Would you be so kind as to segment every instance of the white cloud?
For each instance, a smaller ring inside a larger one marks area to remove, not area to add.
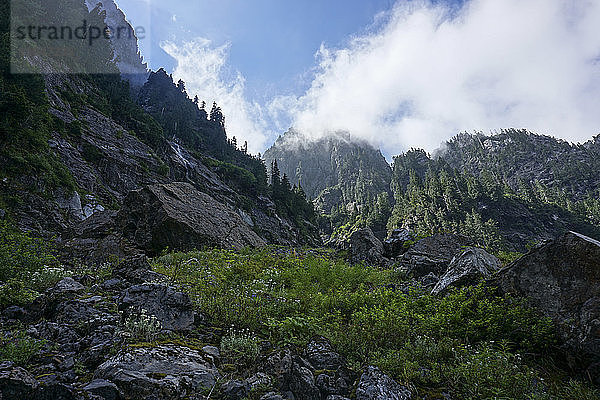
[[[209,39],[197,38],[181,45],[170,42],[163,42],[160,47],[178,62],[173,74],[175,81],[181,79],[185,82],[188,94],[192,97],[196,95],[207,103],[208,110],[215,100],[222,109],[226,119],[226,129],[229,137],[235,136],[239,145],[247,141],[250,152],[255,154],[265,149],[268,132],[261,106],[246,99],[244,94],[245,86],[245,78],[238,72],[228,74],[226,66],[229,50],[229,44],[214,47]]]
[[[381,146],[389,153],[397,153],[411,147],[423,147],[431,151],[460,131],[487,130],[511,127],[525,128],[575,141],[585,140],[600,132],[600,30],[600,0],[472,0],[459,11],[426,2],[399,2],[389,14],[377,19],[385,22],[373,33],[354,38],[345,49],[329,49],[324,46],[317,52],[318,70],[310,88],[302,97],[279,97],[270,104],[270,112],[291,113],[296,128],[312,136],[320,136],[328,132],[344,130]]]

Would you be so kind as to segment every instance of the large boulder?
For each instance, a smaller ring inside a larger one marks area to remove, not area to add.
[[[358,263],[362,261],[373,264],[378,265],[384,261],[383,256],[384,250],[382,242],[376,237],[370,228],[363,228],[351,234],[349,238],[349,248],[351,261],[354,263]]]
[[[0,399],[5,400],[17,400],[33,398],[33,394],[36,389],[38,384],[34,377],[28,372],[22,368],[16,366],[11,362],[5,362],[0,364]]]
[[[411,391],[407,388],[399,384],[379,370],[377,367],[369,366],[361,377],[356,390],[356,400],[410,400],[412,397]]]
[[[534,249],[499,272],[494,280],[503,292],[527,297],[533,306],[537,307],[543,314],[553,319],[558,327],[559,334],[565,347],[571,355],[582,355],[600,360],[600,242],[575,232],[570,232],[557,239]]]
[[[436,234],[420,240],[405,253],[403,255],[399,261],[400,266],[417,279],[432,273],[437,276],[444,274],[453,258],[461,253],[464,247],[473,245],[472,241],[468,238],[460,235],[450,234]]]
[[[167,184],[155,184],[129,193],[119,214],[120,225],[124,235],[138,247],[153,255],[167,247],[176,250],[186,250],[208,246],[232,247],[238,249],[249,246],[260,247],[265,245],[265,241],[254,232],[249,224],[245,222],[235,208],[200,191],[190,184],[181,182]]]
[[[194,323],[193,305],[188,295],[178,291],[168,286],[152,283],[134,285],[127,289],[120,301],[119,309],[125,312],[125,315],[139,313],[142,309],[149,315],[156,317],[162,328],[166,330],[177,331],[189,331]]]
[[[496,257],[479,248],[468,247],[458,256],[452,260],[447,270],[437,283],[433,289],[431,294],[440,294],[445,292],[451,287],[459,287],[477,284],[480,280],[488,279],[502,267],[500,260]]]
[[[95,379],[103,379],[115,383],[126,399],[141,400],[153,396],[158,399],[178,399],[213,388],[220,376],[216,367],[199,351],[185,347],[172,345],[160,345],[150,348],[131,348],[123,350],[111,359],[100,365],[95,374]]]
[[[389,238],[385,239],[383,243],[385,255],[386,257],[391,258],[397,257],[406,252],[407,248],[407,244],[411,243],[414,239],[414,234],[408,229],[403,228],[393,230]]]

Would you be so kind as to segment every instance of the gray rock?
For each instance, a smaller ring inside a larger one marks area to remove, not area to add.
[[[124,235],[140,248],[152,253],[156,253],[167,247],[174,250],[187,250],[204,246],[220,246],[240,249],[247,246],[261,247],[267,244],[242,219],[235,208],[195,189],[190,183],[177,183],[153,185],[131,192],[124,201],[119,217]]]
[[[499,272],[492,282],[498,285],[501,291],[527,297],[532,305],[539,309],[546,316],[552,318],[557,325],[560,337],[570,357],[582,356],[600,360],[600,242],[575,232],[570,232],[557,239],[534,249]],[[581,361],[573,361],[581,367]]]
[[[447,270],[442,276],[433,289],[432,294],[437,295],[445,292],[451,287],[459,287],[473,285],[484,279],[488,279],[502,267],[500,260],[496,257],[479,248],[469,247],[452,260]]]
[[[10,306],[3,310],[2,315],[7,318],[10,319],[16,320],[20,320],[26,317],[27,313],[26,310],[21,307],[17,306]]]
[[[170,345],[160,345],[150,348],[137,348],[124,350],[98,367],[95,374],[95,378],[108,380],[114,382],[124,394],[125,398],[133,400],[144,400],[152,396],[159,398],[182,398],[189,394],[211,389],[220,377],[217,368],[198,351],[186,347]]]
[[[414,234],[410,230],[402,228],[404,229],[397,229],[393,230],[389,238],[385,239],[383,243],[384,249],[384,255],[389,258],[393,258],[405,253],[407,249],[406,244],[414,240]]]
[[[268,392],[261,397],[260,400],[285,400],[284,397],[279,394],[275,392]]]
[[[322,370],[337,370],[343,363],[343,358],[336,352],[335,352],[330,342],[325,337],[315,337],[307,345],[304,354],[307,360],[315,369]]]
[[[202,349],[202,351],[214,358],[216,360],[220,359],[221,356],[220,351],[217,347],[213,346],[204,346]]]
[[[161,324],[163,329],[177,331],[189,331],[194,323],[194,314],[191,300],[187,294],[179,292],[172,288],[161,284],[142,284],[133,286],[127,289],[120,301],[119,309],[125,312],[126,315],[132,312],[137,312],[142,309],[146,311],[147,314],[155,316]]]
[[[2,209],[0,209],[0,219],[4,219],[6,215],[6,211]]]
[[[34,398],[37,400],[79,400],[76,391],[71,387],[61,383],[56,382],[48,385],[40,385],[36,391]]]
[[[106,400],[120,400],[124,397],[121,392],[115,384],[109,381],[101,379],[96,379],[91,382],[82,388],[87,392],[98,396]]]
[[[412,399],[411,391],[407,388],[400,385],[388,376],[384,374],[377,368],[371,366],[365,371],[361,377],[356,390],[356,400],[408,400]]]
[[[382,242],[376,237],[370,228],[363,228],[353,233],[349,238],[349,246],[351,262],[356,263],[364,261],[376,265],[382,264],[384,260],[383,255],[384,251]]]
[[[413,246],[400,258],[399,263],[404,270],[416,278],[420,278],[429,274],[433,273],[438,276],[442,275],[447,269],[450,263],[454,257],[462,252],[464,246],[468,246],[473,244],[471,240],[463,236],[451,234],[436,234],[420,240]]]
[[[262,387],[266,387],[271,385],[272,383],[272,378],[268,375],[265,373],[259,372],[246,379],[246,382],[249,386],[251,391],[257,389],[262,386]]]
[[[236,380],[232,380],[234,381],[229,381],[225,383],[221,386],[221,392],[224,399],[231,400],[240,400],[244,398],[248,395],[250,388],[247,382]]]
[[[316,386],[312,367],[307,361],[300,357],[292,355],[290,349],[284,349],[273,354],[267,359],[263,370],[274,376],[279,385],[279,390],[283,392],[291,391],[295,398],[307,400],[320,400],[320,391]]]
[[[34,377],[28,372],[22,368],[14,366],[14,364],[10,362],[5,362],[0,365],[0,398],[3,400],[20,400],[32,398],[38,384]]]
[[[349,398],[339,395],[330,395],[326,397],[326,400],[350,400]]]
[[[54,288],[50,289],[55,294],[63,294],[78,293],[86,289],[84,286],[70,277],[66,277],[57,283]]]

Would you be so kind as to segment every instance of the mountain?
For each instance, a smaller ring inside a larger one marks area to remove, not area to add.
[[[9,73],[9,44],[7,35],[1,37],[0,114],[0,217],[23,229],[48,238],[53,236],[70,261],[80,256],[89,262],[143,251],[154,255],[168,247],[173,250],[207,246],[234,247],[259,246],[271,243],[285,245],[319,244],[314,210],[302,195],[284,187],[271,188],[267,183],[265,166],[262,161],[228,139],[224,126],[224,115],[215,103],[209,115],[198,102],[188,97],[183,82],[174,83],[172,78],[163,71],[152,73],[134,99],[129,81],[122,79],[114,53],[107,48],[95,48],[86,61],[106,66],[116,74],[47,74],[13,75]],[[83,1],[70,0],[85,19],[109,18],[112,2],[103,2],[104,10],[95,7],[89,12]],[[32,59],[38,66],[61,64],[45,53],[45,58]],[[48,13],[57,12],[50,3],[36,1],[36,6]],[[1,8],[0,15],[3,28],[8,26],[8,8]],[[136,46],[128,48],[134,62],[138,62]],[[78,43],[65,43],[65,54],[77,47]],[[120,19],[123,14],[113,9]]]
[[[391,197],[390,187],[391,169],[381,152],[364,141],[357,141],[346,133],[339,133],[313,140],[292,129],[280,136],[272,146],[265,152],[264,156],[267,166],[276,161],[280,171],[287,176],[292,184],[301,186],[308,198],[313,199],[317,210],[328,217],[328,221],[320,226],[329,232],[350,221],[353,215],[364,214],[376,208],[376,204],[388,202]],[[385,230],[385,224],[380,224],[373,229],[380,232]]]
[[[122,11],[113,0],[86,0],[86,6],[91,13],[94,9],[103,14],[106,25],[119,34],[113,34],[110,41],[114,54],[114,61],[121,74],[122,77],[129,81],[132,88],[137,89],[143,85],[146,81],[149,73],[147,65],[144,61],[139,49],[134,27],[132,27]]]

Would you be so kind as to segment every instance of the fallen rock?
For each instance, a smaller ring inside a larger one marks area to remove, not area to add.
[[[500,260],[496,257],[479,248],[469,247],[452,260],[447,270],[440,279],[432,290],[432,294],[437,295],[445,292],[451,287],[459,287],[477,284],[481,280],[489,278],[502,267]]]
[[[415,278],[419,278],[427,275],[433,273],[438,276],[444,274],[453,258],[462,252],[463,247],[473,245],[472,241],[464,236],[452,234],[436,234],[420,240],[405,253],[402,256],[399,261],[400,266]]]
[[[115,384],[106,380],[100,379],[96,379],[91,382],[82,388],[86,392],[99,396],[105,400],[121,400],[123,397],[123,395]]]
[[[221,387],[221,393],[223,398],[227,400],[240,400],[244,398],[249,394],[250,388],[247,382],[238,380],[234,380],[224,383]]]
[[[208,246],[232,247],[238,249],[245,247],[261,247],[266,244],[240,216],[235,208],[195,189],[191,184],[180,182],[176,183],[151,185],[129,193],[119,214],[120,225],[125,237],[129,239],[138,247],[154,255],[167,247],[172,250],[186,250]]]
[[[119,309],[125,312],[125,316],[133,312],[138,312],[141,310],[145,310],[147,314],[155,316],[160,323],[162,328],[166,330],[179,331],[189,331],[193,325],[194,321],[194,316],[192,303],[188,295],[172,288],[161,284],[148,283],[148,284],[135,285],[127,289],[120,301]]]
[[[4,362],[0,364],[0,398],[3,400],[19,400],[33,398],[33,394],[37,388],[38,384],[34,377],[28,372],[22,368],[16,366],[11,362]]]
[[[212,362],[208,361],[199,351],[185,347],[172,345],[159,345],[151,348],[132,348],[123,350],[115,356],[98,367],[95,374],[95,378],[108,380],[116,384],[123,393],[125,398],[133,400],[144,400],[152,395],[158,398],[183,398],[190,394],[212,389],[220,377],[219,372]]]
[[[402,228],[404,229],[397,229],[393,230],[389,238],[385,239],[383,243],[384,249],[384,255],[389,258],[394,258],[399,256],[406,252],[407,248],[407,244],[412,242],[414,239],[414,234],[410,230]]]
[[[502,292],[527,297],[531,304],[556,323],[563,345],[571,355],[578,355],[596,360],[600,360],[600,242],[575,232],[570,232],[555,240],[534,249],[499,272],[492,282],[496,283]]]
[[[371,366],[365,371],[361,377],[356,390],[356,400],[408,400],[412,399],[411,391],[407,388],[400,385],[388,376],[384,374],[377,368]]]
[[[376,237],[370,228],[363,228],[351,234],[349,238],[349,244],[350,258],[352,263],[358,263],[364,261],[376,265],[380,265],[384,260],[383,255],[384,251],[382,242]]]
[[[336,352],[335,352],[329,340],[323,337],[315,337],[307,345],[304,354],[308,362],[317,370],[337,370],[343,363],[343,358]]]

